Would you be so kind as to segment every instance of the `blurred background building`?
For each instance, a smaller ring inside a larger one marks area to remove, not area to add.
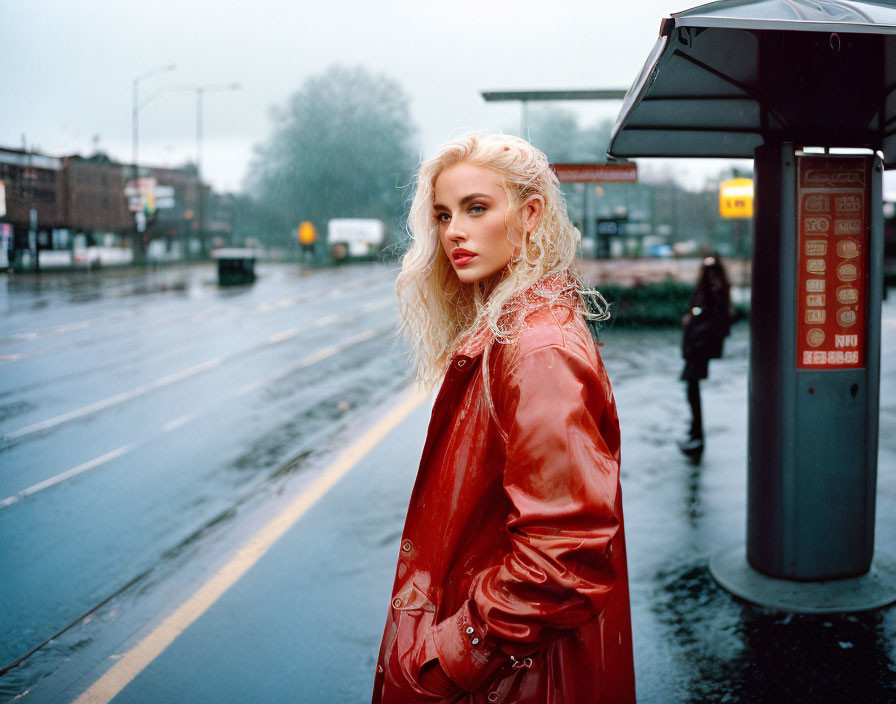
[[[195,168],[189,165],[179,168],[140,167],[140,179],[134,179],[134,166],[115,162],[101,152],[88,157],[76,155],[58,157],[30,151],[0,147],[0,179],[5,189],[5,212],[0,219],[10,267],[30,270],[37,251],[44,266],[113,265],[138,263],[144,260],[174,260],[206,258],[212,247],[230,244],[236,197],[214,194],[207,184],[200,185]],[[200,188],[204,190],[205,219],[201,229],[198,217]]]

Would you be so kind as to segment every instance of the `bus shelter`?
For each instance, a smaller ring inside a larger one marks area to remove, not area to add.
[[[709,569],[724,587],[750,601],[794,611],[846,611],[878,607],[896,600],[896,560],[874,547],[880,376],[880,342],[883,265],[882,170],[896,165],[896,8],[892,3],[839,0],[723,0],[676,13],[662,21],[659,37],[642,71],[626,96],[611,138],[609,153],[615,156],[754,158],[756,184],[751,305],[746,542],[714,554]]]

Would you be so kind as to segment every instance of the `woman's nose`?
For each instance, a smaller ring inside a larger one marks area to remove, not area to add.
[[[454,242],[462,240],[466,237],[462,229],[458,225],[456,220],[452,218],[447,228],[446,235],[450,241]]]

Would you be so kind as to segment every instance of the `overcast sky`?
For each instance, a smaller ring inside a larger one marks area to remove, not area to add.
[[[0,145],[20,148],[24,142],[52,155],[93,152],[94,144],[120,161],[131,160],[132,82],[135,77],[167,64],[177,64],[177,71],[148,78],[140,83],[141,100],[169,87],[240,83],[239,92],[207,92],[204,101],[203,174],[220,190],[239,190],[254,146],[268,139],[271,106],[280,106],[309,77],[334,64],[359,65],[397,80],[410,97],[422,155],[429,156],[445,139],[474,130],[515,130],[521,121],[518,104],[485,104],[479,92],[498,89],[629,88],[655,41],[662,16],[700,3],[662,0],[513,0],[457,0],[434,2],[423,0],[315,0],[228,2],[220,0],[150,0],[138,3],[125,0],[0,0],[0,44],[4,57],[0,80]],[[189,89],[161,93],[140,110],[140,163],[175,166],[196,158],[195,92]],[[643,168],[675,168],[692,185],[729,162],[648,162]],[[577,110],[584,124],[615,118],[620,102],[562,103]]]

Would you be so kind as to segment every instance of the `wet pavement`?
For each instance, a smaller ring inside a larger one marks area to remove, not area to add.
[[[622,464],[638,694],[640,702],[896,702],[896,607],[849,615],[797,615],[747,605],[718,587],[707,570],[710,554],[744,538],[746,518],[746,387],[748,328],[742,323],[734,328],[723,359],[712,362],[703,397],[708,447],[698,467],[681,458],[673,442],[685,432],[687,411],[681,382],[677,330],[612,330],[605,333],[602,352],[613,383],[622,423]],[[363,456],[350,472],[306,511],[263,556],[159,654],[125,680],[114,702],[367,702],[398,551],[399,538],[429,415],[424,402]],[[320,426],[329,448],[270,486],[274,486],[231,509],[238,517],[224,521],[214,540],[189,540],[154,577],[114,597],[52,644],[65,653],[41,680],[8,687],[13,670],[0,680],[6,695],[28,692],[19,701],[72,701],[140,643],[244,544],[327,469],[337,450],[351,443],[403,397],[393,379],[388,393],[350,415],[342,427]],[[896,551],[896,301],[893,297],[884,304],[880,459],[877,504],[876,549]],[[377,348],[377,363],[390,369],[401,368],[394,353]],[[342,373],[361,364],[356,358],[332,373]]]
[[[126,270],[4,278],[0,297],[0,535],[0,669],[0,701],[15,696],[47,678],[65,679],[65,667],[109,656],[103,649],[165,606],[177,584],[202,574],[202,563],[229,546],[227,535],[284,489],[293,475],[303,475],[365,408],[381,403],[407,384],[405,365],[391,350],[395,316],[394,275],[388,267],[350,267],[324,271],[304,271],[295,266],[261,265],[256,285],[224,289],[217,286],[212,265],[144,271]],[[169,596],[150,599],[163,585]]]

